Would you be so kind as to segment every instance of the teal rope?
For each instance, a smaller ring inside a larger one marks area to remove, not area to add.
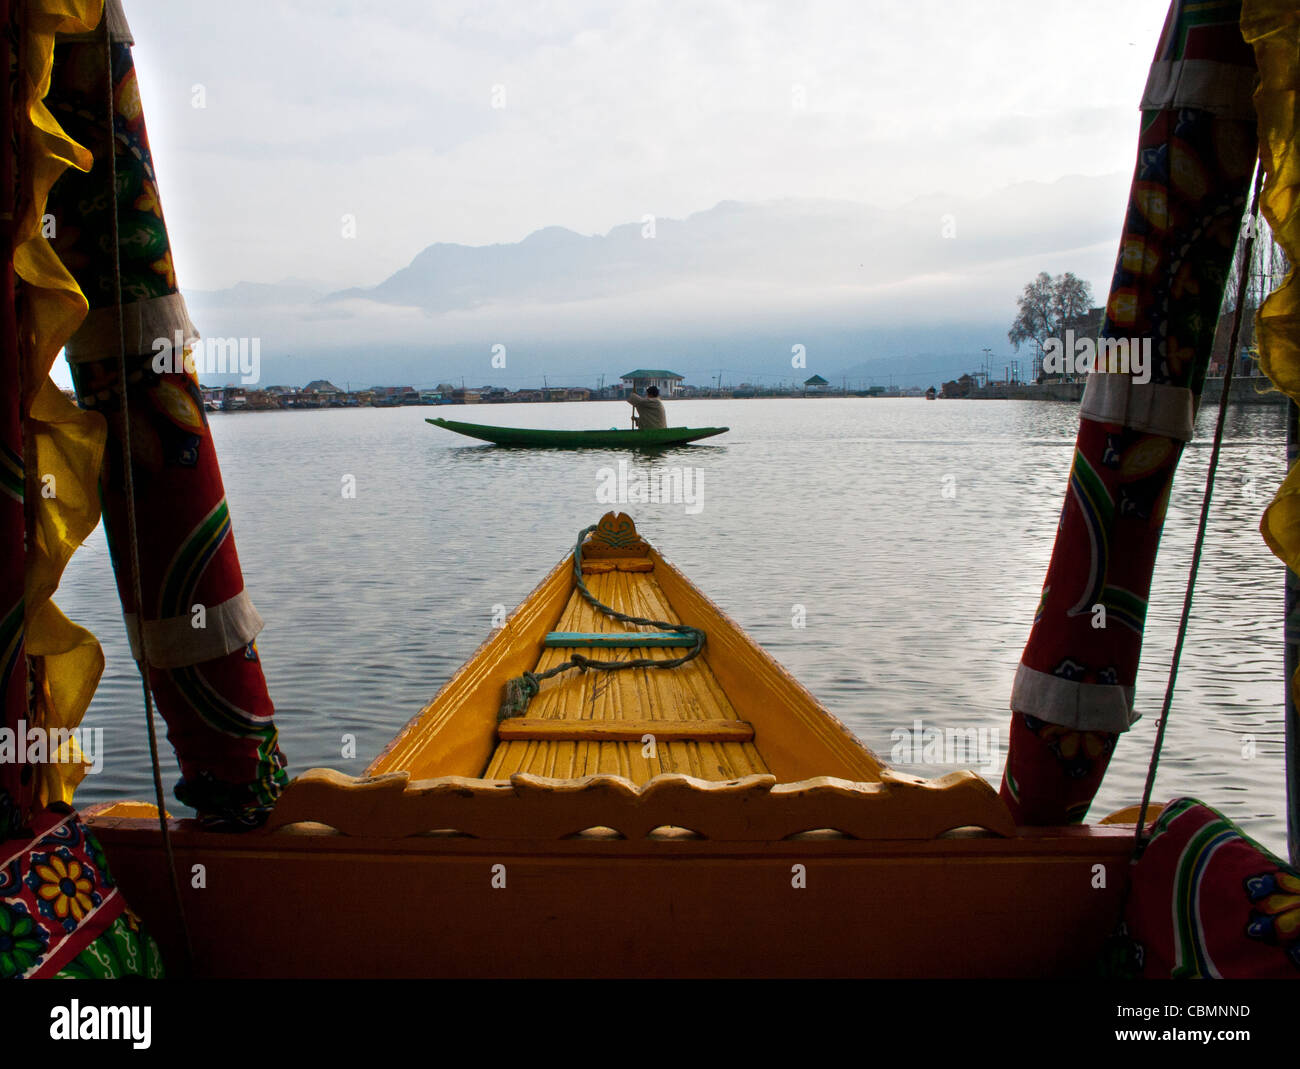
[[[504,699],[498,711],[498,722],[523,715],[532,699],[539,693],[541,681],[571,670],[583,672],[590,670],[610,672],[639,668],[668,669],[679,667],[698,657],[705,645],[706,633],[699,628],[625,614],[599,601],[587,588],[582,575],[582,545],[585,538],[598,528],[594,525],[579,531],[573,555],[574,586],[587,602],[604,615],[624,623],[656,627],[662,632],[682,633],[692,637],[692,642],[686,653],[679,657],[663,660],[644,657],[621,661],[601,661],[576,653],[564,662],[542,673],[527,672],[506,682]]]

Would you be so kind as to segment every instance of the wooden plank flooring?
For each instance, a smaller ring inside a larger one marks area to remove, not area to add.
[[[645,721],[740,721],[737,714],[706,663],[708,647],[702,656],[673,670],[632,669],[615,672],[569,672],[544,682],[525,715],[531,718],[566,720]],[[769,771],[753,742],[657,741],[653,758],[644,756],[642,742],[523,740],[499,742],[484,773],[484,778],[503,779],[518,771],[560,779],[596,774],[621,775],[641,785],[662,772],[682,773],[708,780],[724,780]],[[619,611],[676,624],[682,623],[669,605],[652,572],[611,571],[583,577],[595,597]],[[599,613],[574,590],[555,631],[602,632],[654,629],[625,625]],[[640,647],[582,651],[600,660],[629,660],[646,657],[664,661],[681,655],[682,649]],[[534,671],[544,671],[566,660],[574,650],[557,648],[544,650]]]

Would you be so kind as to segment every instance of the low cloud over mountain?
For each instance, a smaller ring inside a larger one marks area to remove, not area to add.
[[[299,382],[322,374],[360,382],[427,382],[464,377],[476,383],[586,382],[601,374],[612,377],[634,364],[670,365],[693,380],[774,381],[793,378],[791,346],[804,345],[809,368],[833,378],[851,368],[855,377],[925,378],[978,364],[983,346],[993,348],[995,362],[1011,357],[1005,336],[1022,286],[1039,271],[1073,271],[1092,282],[1099,303],[1109,282],[1127,191],[1127,176],[1114,175],[1015,185],[979,199],[927,195],[891,212],[848,201],[794,199],[755,203],[724,202],[683,219],[641,219],[592,237],[555,226],[539,230],[518,243],[480,246],[434,243],[378,285],[336,291],[302,280],[188,294],[193,319],[205,335],[261,337],[264,382]],[[506,345],[507,368],[491,367],[492,346]]]

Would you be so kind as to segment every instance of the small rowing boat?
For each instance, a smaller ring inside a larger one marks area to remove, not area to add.
[[[728,427],[693,428],[681,427],[644,429],[567,430],[559,429],[515,428],[473,424],[429,417],[425,422],[459,434],[502,446],[544,448],[658,448],[688,443],[728,432]]]

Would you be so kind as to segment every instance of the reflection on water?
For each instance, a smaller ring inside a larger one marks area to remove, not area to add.
[[[479,446],[423,422],[427,408],[213,416],[241,560],[266,628],[259,640],[292,772],[321,764],[357,774],[487,636],[495,605],[515,606],[606,507],[596,499],[602,467],[688,466],[702,470],[703,509],[691,515],[681,503],[627,505],[643,533],[874,749],[888,758],[892,734],[921,718],[928,727],[983,727],[1005,747],[1008,694],[1051,551],[1071,457],[1077,409],[1055,404],[861,399],[671,402],[673,423],[733,428],[725,437],[649,455],[606,450],[536,451]],[[1157,797],[1191,793],[1226,811],[1275,850],[1283,846],[1282,570],[1257,534],[1259,514],[1283,475],[1283,409],[1232,409],[1192,622],[1157,786]],[[106,771],[82,785],[78,801],[150,794],[139,690],[129,659],[102,535],[98,532],[68,570],[58,602],[102,638],[109,663],[87,724],[106,728]],[[1198,441],[1186,453],[1175,487],[1154,587],[1138,701],[1143,718],[1121,744],[1093,814],[1135,801],[1141,790],[1177,623],[1209,451]],[[626,424],[625,404],[481,406],[475,421],[575,428]],[[343,735],[356,735],[357,757],[343,758]],[[356,476],[356,499],[340,494],[344,475]],[[1198,419],[1198,435],[1213,433],[1212,411]],[[907,766],[927,775],[945,768]]]

